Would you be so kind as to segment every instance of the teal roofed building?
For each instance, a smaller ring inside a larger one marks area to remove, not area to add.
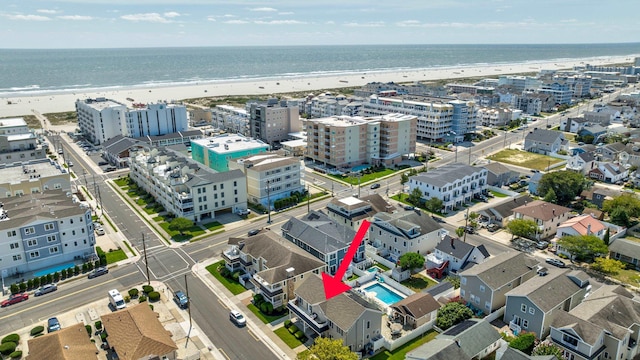
[[[191,153],[192,159],[207,166],[212,169],[221,172],[229,171],[228,161],[234,159],[256,154],[268,152],[270,146],[262,141],[235,134],[226,134],[218,136],[203,139],[191,140]]]

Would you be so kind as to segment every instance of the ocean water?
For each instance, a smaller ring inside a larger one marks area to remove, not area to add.
[[[0,49],[0,95],[23,94],[36,94],[54,91],[80,91],[88,89],[131,87],[142,87],[249,79],[295,77],[429,68],[438,67],[459,67],[488,64],[518,63],[617,56],[633,56],[640,53],[640,43],[619,44],[520,45],[386,45],[246,47],[150,48],[29,50],[19,49]]]

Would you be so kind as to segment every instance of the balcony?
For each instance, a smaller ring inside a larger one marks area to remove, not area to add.
[[[312,328],[312,330],[319,334],[321,334],[328,329],[328,322],[316,322],[317,314],[313,313],[310,314],[305,311],[297,306],[297,300],[292,300],[287,303],[287,308],[294,313],[295,313],[298,318],[303,321]]]
[[[222,254],[224,259],[229,263],[231,263],[240,262],[241,258],[240,257],[240,252],[237,248],[233,247],[233,248],[225,250]]]
[[[513,331],[513,332],[518,334],[521,333],[521,326],[517,325],[514,321],[510,321],[509,324],[509,329]]]

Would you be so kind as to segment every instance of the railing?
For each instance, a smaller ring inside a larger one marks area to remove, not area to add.
[[[296,300],[290,300],[287,304],[287,308],[297,315],[299,318],[301,320],[308,324],[313,330],[319,334],[323,332],[328,329],[328,322],[317,322],[315,319],[314,314],[309,314],[305,311],[297,306]]]
[[[520,333],[521,333],[521,326],[517,325],[515,322],[511,321],[509,323],[509,329],[515,332]]]

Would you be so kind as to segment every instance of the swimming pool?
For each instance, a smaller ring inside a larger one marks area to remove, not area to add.
[[[375,293],[376,298],[377,298],[386,304],[391,305],[403,299],[403,297],[381,285],[377,283],[363,289],[366,291]]]
[[[67,263],[48,268],[34,272],[34,277],[38,277],[45,276],[49,274],[52,274],[56,272],[70,268],[73,268],[75,265],[74,261],[69,263]]]
[[[370,165],[360,165],[353,167],[351,171],[354,172],[356,172],[364,170],[370,167]]]

